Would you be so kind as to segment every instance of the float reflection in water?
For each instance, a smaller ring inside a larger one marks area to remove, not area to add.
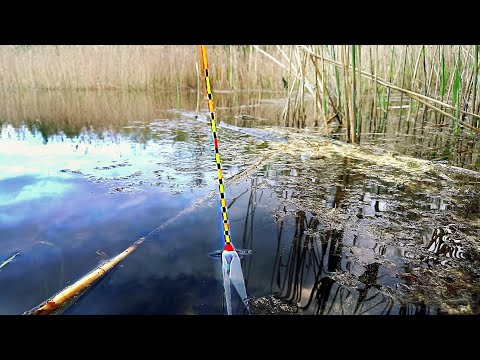
[[[231,290],[232,286],[234,287],[246,308],[249,312],[249,307],[243,274],[239,256],[238,254],[230,244],[226,244],[222,253],[222,265],[223,283],[225,294],[225,298],[228,316],[232,314],[232,309]]]

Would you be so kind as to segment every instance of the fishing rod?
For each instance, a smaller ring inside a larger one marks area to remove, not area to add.
[[[228,216],[225,192],[225,187],[220,156],[214,101],[212,91],[212,85],[210,79],[208,58],[207,55],[207,50],[205,45],[198,45],[199,54],[205,92],[207,97],[207,102],[210,119],[210,124],[213,137],[212,137],[215,154],[215,159],[217,170],[217,176],[219,195],[224,244],[223,250],[221,253],[223,281],[227,310],[227,314],[232,315],[231,294],[231,285],[233,285],[240,297],[247,310],[249,310],[248,301],[239,255],[232,244]]]
[[[122,252],[97,267],[85,275],[50,298],[30,310],[24,312],[23,315],[49,315],[60,309],[70,302],[77,299],[82,294],[92,285],[106,274],[128,255],[136,249],[146,238],[142,237],[135,242]]]

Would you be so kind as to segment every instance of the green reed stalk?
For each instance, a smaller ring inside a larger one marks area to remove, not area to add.
[[[351,93],[351,110],[352,108],[351,115],[351,127],[352,135],[351,133],[352,143],[356,141],[357,139],[358,129],[357,131],[355,125],[356,113],[356,105],[355,101],[356,93],[356,66],[355,68],[356,60],[356,46],[352,44],[351,49],[351,56],[352,70]]]
[[[357,82],[358,84],[357,88],[360,89],[357,94],[358,109],[356,119],[356,130],[357,128],[356,134],[357,142],[359,143],[360,141],[362,129],[362,112],[360,111],[362,104],[362,93],[363,91],[362,86],[361,65],[362,65],[361,60],[362,54],[361,49],[361,45],[358,45],[358,57],[357,55],[358,70],[355,75],[359,77],[358,78]]]
[[[314,109],[313,117],[314,123],[313,125],[315,128],[318,127],[320,114],[322,114],[322,115],[325,120],[325,115],[323,115],[323,110],[324,110],[320,104],[321,104],[321,102],[320,97],[325,94],[319,92],[319,81],[320,83],[319,77],[317,72],[315,72],[314,75],[314,81],[315,87],[317,90],[315,91],[314,102],[313,111]],[[310,56],[311,61],[315,63],[317,59],[315,59]],[[314,47],[312,45],[312,51],[314,51]],[[325,126],[325,133],[327,131]]]
[[[424,95],[428,97],[428,90],[431,84],[430,85],[431,77],[429,79],[427,71],[427,60],[426,56],[425,45],[422,45],[423,59],[423,64],[424,84]],[[427,110],[426,106],[423,107],[423,111],[422,118],[423,116],[422,128],[423,130],[423,124],[425,123],[427,115]]]
[[[441,45],[440,45],[436,47],[432,60],[431,70],[432,78],[433,80],[433,73],[435,73],[435,78],[433,87],[433,96],[429,95],[435,98],[439,98],[440,85],[441,69],[441,53],[440,51]],[[438,114],[437,112],[433,112],[433,116],[436,124],[438,123]]]
[[[404,88],[405,83],[406,67],[408,51],[408,45],[406,45],[404,53],[403,65],[402,76],[401,87]],[[404,97],[403,91],[400,96],[400,107],[399,120],[398,124],[397,131],[400,131],[402,115],[403,111],[403,95]]]
[[[445,60],[445,56],[444,47],[442,47],[441,65],[442,67],[442,75],[441,80],[442,78],[441,87],[441,98],[443,102],[443,100],[445,93],[446,86],[447,82],[446,77]]]
[[[376,45],[375,50],[375,70],[374,74],[375,78],[375,92],[374,96],[379,98],[377,99],[380,100],[380,95],[378,89],[378,83],[377,78],[378,80],[379,62],[378,49],[378,45]],[[377,113],[377,108],[375,108],[376,116],[375,115],[374,127],[376,132],[376,130],[378,125],[377,122],[382,113],[380,112]],[[378,107],[381,109],[381,102],[379,101]]]
[[[351,112],[350,105],[351,107],[350,97],[351,99],[350,92],[350,88],[348,85],[348,64],[347,45],[341,47],[341,61],[343,68],[343,76],[344,98],[345,109],[346,121],[346,127],[347,141],[352,143],[351,134],[351,120],[350,122],[351,117],[350,112]]]
[[[339,71],[337,67],[334,68],[335,78],[335,82],[337,93],[337,108],[340,112],[342,110],[342,106],[341,99],[342,97],[340,80]],[[336,60],[336,56],[335,47],[334,45],[331,45],[331,52],[333,60]]]
[[[395,48],[396,47],[392,46],[391,51],[391,55],[389,69],[389,75],[388,80],[391,84],[392,83],[393,75],[393,68],[395,53]],[[391,89],[389,88],[388,87],[387,94],[386,107],[384,115],[384,120],[388,117],[389,106]],[[383,122],[382,129],[385,130],[385,121],[384,121]]]
[[[460,92],[460,83],[461,61],[461,54],[459,49],[457,65],[455,71],[455,78],[453,86],[453,103],[455,107],[455,116],[456,120],[454,123],[454,133],[457,134],[459,130],[459,106],[460,100],[459,102]]]
[[[377,110],[376,112],[377,104],[377,91],[376,72],[373,65],[372,47],[369,47],[370,66],[370,70],[371,72],[374,76],[374,87],[373,92],[374,90],[373,99],[373,107],[371,116],[372,118],[370,122],[372,123],[373,121],[373,128],[375,128],[376,124],[376,118]]]
[[[298,120],[298,128],[304,128],[306,124],[305,105],[305,89],[307,81],[306,76],[306,72],[307,54],[302,51],[303,58],[301,57],[299,48],[295,48],[295,53],[298,64],[298,68],[300,69],[301,83],[300,91],[299,96],[300,94],[299,112],[300,114]]]
[[[446,98],[449,99],[452,95],[453,88],[455,80],[457,73],[456,71],[458,63],[458,57],[454,55],[455,51],[454,46],[450,46],[449,51],[449,60],[447,57],[452,68],[450,72],[450,78],[448,82],[448,87],[446,95]],[[455,106],[453,106],[453,110],[455,110]],[[449,68],[448,64],[447,66],[447,70]],[[454,63],[452,66],[452,62]]]
[[[328,75],[326,71],[324,59],[324,46],[322,46],[321,49],[321,54],[322,58],[321,62],[322,68],[322,75],[321,77],[322,85],[323,109],[323,115],[325,119],[325,121],[327,121],[328,111],[328,107],[327,96],[329,96],[328,91],[328,89],[325,83],[325,79],[327,79]],[[316,62],[314,62],[315,69],[317,74],[318,69],[316,67]],[[312,61],[315,60],[313,59],[315,58],[311,57]],[[328,135],[328,131],[327,129],[327,133]]]
[[[441,97],[441,101],[444,102],[445,95],[447,83],[447,77],[445,61],[445,46],[442,46],[441,63],[441,92],[440,90]],[[445,117],[440,115],[439,120],[440,118],[439,123],[442,124],[444,123]]]
[[[474,45],[474,62],[473,66],[474,70],[473,89],[472,106],[471,104],[472,111],[475,111],[475,107],[477,92],[478,72],[478,66],[479,68],[478,61],[478,45]],[[476,124],[476,128],[480,126],[480,119],[475,120],[472,115],[471,119],[472,125]]]

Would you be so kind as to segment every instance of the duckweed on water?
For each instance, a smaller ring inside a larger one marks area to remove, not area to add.
[[[392,313],[396,312],[457,313],[478,313],[480,243],[478,233],[480,222],[472,213],[478,212],[479,174],[471,171],[445,166],[438,167],[435,163],[385,153],[379,154],[356,146],[340,144],[327,140],[317,140],[298,134],[289,134],[291,142],[267,165],[257,174],[260,180],[258,187],[267,187],[278,195],[284,210],[277,213],[275,218],[280,225],[288,216],[294,216],[299,227],[298,240],[309,246],[323,248],[311,264],[319,264],[315,281],[306,287],[307,279],[284,276],[288,279],[276,296],[299,305],[307,314],[311,309],[312,298],[330,303],[330,313]],[[320,289],[329,282],[349,293],[358,295],[357,305],[335,310],[338,305],[330,292],[321,299]],[[372,308],[363,312],[358,309],[363,290],[378,298],[385,306],[382,311]],[[292,254],[298,246],[294,242],[288,250]],[[322,311],[317,308],[317,313],[327,313],[324,307]],[[300,306],[305,300],[309,306]],[[290,204],[290,211],[285,210]]]

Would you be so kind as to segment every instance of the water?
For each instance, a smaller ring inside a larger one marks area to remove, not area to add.
[[[215,181],[216,171],[210,132],[202,108],[196,113],[196,93],[185,93],[178,111],[176,94],[77,93],[75,94],[49,93],[17,94],[4,99],[0,145],[0,262],[9,260],[0,270],[0,314],[20,314],[36,306],[105,261],[123,251],[140,237],[147,239],[111,271],[60,313],[69,314],[226,314],[220,257],[210,256],[223,246]],[[480,177],[456,173],[392,156],[373,147],[360,151],[322,140],[313,130],[287,129],[279,121],[279,102],[267,100],[272,94],[221,94],[219,98],[219,118],[229,122],[217,130],[225,178],[236,175],[263,158],[258,167],[225,188],[234,247],[252,251],[240,258],[252,314],[416,314],[479,313]],[[233,314],[246,314],[242,302],[233,298]]]

